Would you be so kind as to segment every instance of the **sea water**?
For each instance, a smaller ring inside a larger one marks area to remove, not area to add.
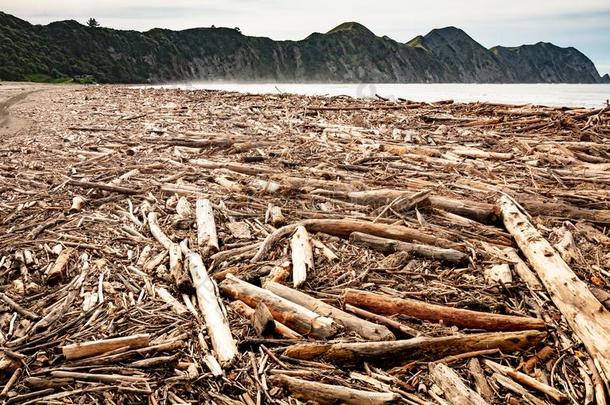
[[[303,95],[325,95],[329,96],[346,95],[356,97],[372,97],[376,95],[394,100],[399,98],[413,101],[430,102],[445,100],[453,100],[457,102],[485,102],[505,104],[528,104],[552,106],[590,107],[599,108],[605,106],[610,98],[610,84],[384,84],[365,83],[361,84],[337,84],[253,83],[187,82],[152,87],[175,88],[195,91],[200,89],[234,91],[255,94],[268,94],[291,93]]]

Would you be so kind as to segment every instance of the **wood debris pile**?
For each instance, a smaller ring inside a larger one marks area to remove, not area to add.
[[[35,107],[14,106],[13,112],[32,120],[28,128],[0,140],[0,322],[2,398],[6,403],[150,403],[283,404],[303,402],[365,404],[539,404],[563,402],[604,404],[610,376],[610,235],[610,109],[600,110],[352,99],[347,97],[262,96],[220,92],[139,89],[105,86],[55,91]]]

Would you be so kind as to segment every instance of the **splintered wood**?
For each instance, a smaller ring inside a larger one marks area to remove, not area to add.
[[[457,104],[285,95],[250,95],[213,91],[186,91],[99,86],[52,89],[38,94],[36,103],[16,104],[9,111],[28,122],[24,129],[0,139],[0,378],[0,396],[7,403],[293,404],[299,401],[324,404],[546,404],[563,402],[605,405],[610,376],[610,126],[610,109],[552,108],[528,105]]]

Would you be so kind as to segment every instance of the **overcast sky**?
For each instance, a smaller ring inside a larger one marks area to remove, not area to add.
[[[404,43],[419,34],[424,34],[432,29],[452,25],[461,28],[486,47],[498,45],[513,46],[541,41],[552,42],[560,46],[574,46],[593,60],[601,74],[610,72],[610,0],[428,0],[422,1],[400,0],[176,0],[103,0],[94,2],[85,0],[0,0],[0,10],[35,23],[45,24],[54,20],[73,19],[83,22],[90,17],[95,17],[103,26],[121,29],[147,30],[156,27],[175,29],[212,26],[240,27],[244,34],[270,37],[274,39],[302,39],[312,32],[325,32],[342,22],[358,21],[380,36],[385,35]]]

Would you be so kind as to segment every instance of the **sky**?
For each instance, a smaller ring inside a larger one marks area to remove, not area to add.
[[[543,41],[566,47],[573,46],[591,58],[601,74],[610,73],[610,0],[604,0],[401,0],[212,0],[101,0],[97,1],[75,0],[0,0],[0,10],[37,24],[45,24],[56,20],[74,19],[84,23],[90,17],[94,17],[105,27],[145,31],[155,27],[173,29],[216,26],[239,27],[244,34],[270,37],[274,39],[302,39],[313,32],[325,32],[343,22],[356,21],[366,26],[379,36],[386,35],[397,41],[405,42],[420,34],[425,34],[432,29],[448,26],[459,27],[484,46],[491,47],[496,45],[515,46]]]

